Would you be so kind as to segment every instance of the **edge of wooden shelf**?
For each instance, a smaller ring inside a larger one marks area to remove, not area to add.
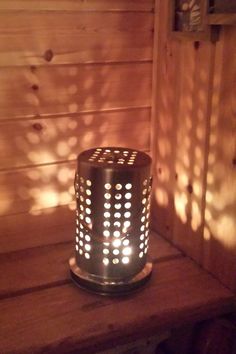
[[[207,23],[211,25],[236,25],[236,13],[216,13],[212,14],[208,14],[206,20],[207,18]]]

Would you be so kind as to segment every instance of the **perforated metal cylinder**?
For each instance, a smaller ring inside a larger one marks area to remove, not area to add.
[[[147,261],[147,255],[149,239],[149,219],[151,180],[150,171],[151,159],[147,154],[135,150],[111,147],[98,148],[85,151],[78,156],[75,186],[77,206],[76,215],[76,240],[75,245],[76,257],[76,265],[83,271],[101,279],[118,282],[136,275],[144,268]]]

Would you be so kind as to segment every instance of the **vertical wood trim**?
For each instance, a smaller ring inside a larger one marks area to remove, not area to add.
[[[158,39],[160,31],[159,24],[159,20],[158,15],[157,15],[160,3],[161,0],[155,0],[154,17],[154,27],[153,32],[154,30],[153,43],[153,56],[152,79],[152,87],[151,110],[151,114],[150,137],[150,148],[152,155],[153,164],[152,165],[152,175],[154,176],[155,174],[154,167],[156,163],[156,147],[155,149],[156,143],[156,129],[157,101],[157,82],[158,60]]]

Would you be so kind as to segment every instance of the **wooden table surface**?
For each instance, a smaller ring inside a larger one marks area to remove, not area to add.
[[[71,281],[69,275],[68,259],[73,249],[72,243],[65,243],[36,248],[0,255],[0,350],[0,354],[55,353],[94,353],[98,350],[109,348],[115,345],[128,342],[134,339],[151,335],[180,325],[210,318],[233,311],[234,307],[234,295],[209,274],[159,236],[152,232],[151,239],[150,256],[154,264],[153,274],[150,280],[143,289],[129,296],[114,298],[104,297],[86,292],[76,287]]]

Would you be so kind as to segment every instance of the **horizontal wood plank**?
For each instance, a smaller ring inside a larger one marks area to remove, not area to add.
[[[0,192],[1,196],[0,205],[0,215],[12,215],[24,212],[29,212],[33,215],[43,213],[42,209],[46,208],[46,209],[61,205],[65,205],[71,202],[74,197],[74,178],[76,162],[67,162],[69,163],[47,165],[33,168],[28,168],[0,173]]]
[[[17,67],[0,69],[1,82],[0,93],[0,120],[4,120],[14,118],[47,116],[51,114],[59,114],[76,113],[91,110],[100,110],[123,107],[142,106],[150,106],[151,78],[151,73],[152,67],[151,63],[124,63],[126,64],[88,65],[84,66],[76,65],[45,67],[33,67],[25,68]]]
[[[26,0],[1,0],[0,5],[0,10],[20,10],[43,11],[106,11],[151,11],[154,6],[154,0],[89,0],[61,0],[57,1],[51,0],[42,0],[38,1]]]
[[[75,214],[74,210],[75,206],[73,202],[69,204],[50,208],[46,208],[29,213],[21,213],[0,217],[0,253],[13,252],[11,251],[21,250],[44,245],[56,244],[61,242],[70,241],[73,239],[75,223]]]
[[[45,246],[1,255],[0,256],[0,263],[2,268],[8,271],[0,273],[0,298],[18,295],[45,287],[65,283],[69,278],[68,262],[69,258],[74,252],[74,246],[72,241],[74,238],[74,232],[71,232],[71,228],[67,223],[68,227],[67,231],[68,235],[67,238],[72,242]],[[172,258],[175,258],[181,256],[180,252],[166,241],[154,233],[150,233],[150,249],[149,254],[151,259],[156,263]],[[48,233],[48,240],[52,234]],[[54,231],[55,235],[57,232],[55,229]],[[58,224],[58,232],[60,228]],[[71,225],[74,225],[73,221]]]
[[[214,14],[209,14],[207,17],[207,23],[213,25],[236,25],[236,13],[216,13]]]
[[[70,284],[8,299],[2,300],[0,305],[1,321],[1,336],[0,347],[3,354],[32,353],[86,353],[113,346],[114,342],[118,344],[139,336],[151,335],[161,329],[172,328],[187,322],[206,319],[210,317],[231,311],[233,307],[233,294],[189,259],[181,258],[155,265],[151,280],[143,290],[125,298],[106,298],[84,292]]]
[[[45,163],[51,163],[75,158],[82,150],[98,146],[104,146],[108,145],[132,147],[143,150],[149,149],[149,138],[150,108],[137,108],[137,109],[102,112],[96,112],[88,114],[74,115],[44,119],[12,120],[0,122],[1,137],[0,146],[0,156],[1,164],[0,171],[5,169]]]
[[[120,13],[83,12],[81,13],[72,11],[59,13],[47,12],[41,13],[35,12],[29,13],[22,11],[18,12],[0,12],[0,66],[33,65],[61,64],[97,62],[122,61],[139,61],[152,59],[152,40],[153,14],[149,13],[140,13],[136,12]]]

